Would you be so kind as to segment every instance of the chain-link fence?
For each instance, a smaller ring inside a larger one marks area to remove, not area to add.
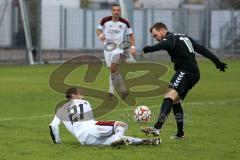
[[[225,23],[225,24],[220,27],[220,49],[222,54],[226,54],[227,53],[231,55],[233,58],[234,54],[240,53],[240,12],[236,12],[232,11],[230,17],[231,15],[231,19]]]
[[[82,53],[87,53],[94,54],[98,56],[103,56],[102,50],[103,46],[99,40],[95,33],[96,27],[103,17],[111,15],[110,10],[87,10],[76,8],[67,8],[63,6],[57,6],[41,5],[41,1],[32,1],[27,1],[27,9],[33,46],[33,54],[35,62],[50,61],[62,61]],[[136,46],[140,53],[142,47],[155,43],[151,37],[149,31],[150,26],[156,22],[161,21],[167,24],[170,31],[174,32],[185,33],[191,36],[200,43],[211,49],[217,50],[221,55],[228,56],[237,56],[240,52],[240,11],[228,10],[187,9],[142,9],[134,10],[133,15],[132,27],[136,38]],[[0,3],[0,61],[8,63],[13,62],[24,62],[26,58],[25,49],[26,44],[23,26],[20,14],[18,1],[2,0]]]

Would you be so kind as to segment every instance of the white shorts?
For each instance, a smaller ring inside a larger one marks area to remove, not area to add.
[[[127,57],[124,53],[113,53],[104,51],[105,60],[107,67],[111,67],[111,63],[115,63],[118,64],[125,61]]]
[[[88,134],[84,143],[81,144],[88,145],[110,145],[111,143],[116,141],[120,139],[121,137],[119,135],[115,135],[116,121],[97,121],[95,125],[92,128],[91,126],[91,130],[89,130]]]

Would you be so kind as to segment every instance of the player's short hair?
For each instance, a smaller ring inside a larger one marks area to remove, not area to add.
[[[154,28],[159,31],[159,30],[163,28],[167,30],[168,30],[167,26],[163,23],[162,22],[158,22],[156,23],[151,27],[149,31],[150,31],[151,34],[152,32],[152,31]]]
[[[114,5],[113,3],[111,8],[116,7],[121,7],[118,3],[114,3]]]
[[[81,94],[81,90],[78,88],[71,88],[67,89],[66,93],[66,97],[68,100],[72,98],[72,94],[77,95],[77,94]]]

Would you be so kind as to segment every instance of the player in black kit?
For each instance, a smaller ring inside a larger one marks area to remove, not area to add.
[[[224,72],[228,65],[220,61],[216,56],[203,46],[199,44],[194,40],[188,36],[183,34],[173,33],[169,32],[165,24],[160,22],[153,25],[150,29],[152,35],[159,43],[152,46],[147,46],[142,49],[144,53],[152,52],[162,50],[166,50],[171,58],[171,60],[174,64],[175,74],[171,80],[167,91],[165,94],[158,119],[154,127],[142,127],[141,129],[143,132],[152,134],[155,136],[159,135],[162,127],[166,118],[173,107],[173,111],[177,125],[178,130],[176,135],[172,136],[171,139],[184,139],[183,120],[183,110],[180,101],[184,99],[190,89],[198,82],[200,78],[200,74],[194,52],[196,52],[206,57],[212,61],[215,65],[217,69]]]

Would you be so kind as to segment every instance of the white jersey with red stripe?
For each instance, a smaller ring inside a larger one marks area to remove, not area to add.
[[[63,123],[69,132],[73,134],[81,143],[84,143],[86,139],[88,134],[97,121],[95,121],[93,115],[91,106],[88,101],[76,99],[73,99],[65,104],[59,108],[58,109],[53,120],[50,125],[52,133],[53,138],[56,142],[61,140],[60,139],[59,130],[59,125],[60,125],[62,121]]]
[[[101,30],[104,35],[106,40],[105,39],[104,46],[105,46],[104,51],[106,53],[110,52],[111,53],[123,53],[124,51],[122,46],[121,48],[121,45],[123,42],[125,38],[125,35],[129,35],[134,33],[133,32],[128,21],[127,20],[120,17],[118,21],[114,21],[112,20],[112,16],[109,16],[102,19],[97,29]],[[109,46],[110,49],[108,51],[108,44],[111,44],[115,45],[114,49],[112,50],[112,46],[110,45]]]
[[[121,127],[116,127],[116,121],[95,121],[93,115],[91,106],[88,101],[76,99],[74,99],[59,107],[58,109],[53,120],[52,121],[49,126],[50,128],[52,138],[55,144],[56,143],[61,143],[61,140],[59,132],[59,125],[60,125],[62,121],[63,123],[69,132],[73,134],[78,140],[81,144],[85,145],[109,145],[113,142],[119,139],[124,133],[127,128],[123,128],[123,132],[118,132],[119,129],[121,130]],[[115,134],[117,131],[118,133],[119,134]]]

